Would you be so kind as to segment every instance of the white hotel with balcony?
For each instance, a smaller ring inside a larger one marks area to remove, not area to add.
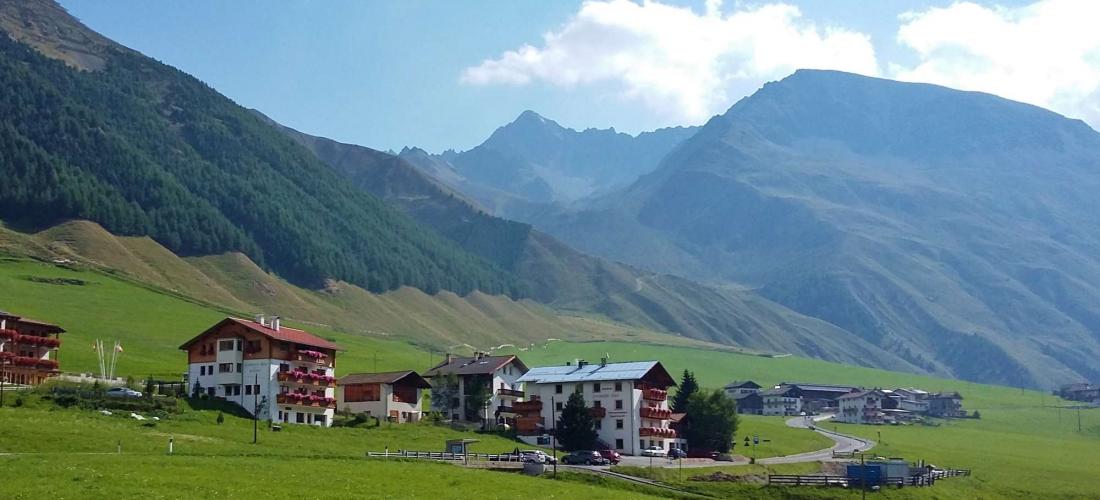
[[[209,396],[236,403],[252,415],[259,401],[266,396],[267,404],[259,418],[276,422],[331,426],[335,410],[335,358],[340,346],[304,331],[282,326],[278,317],[267,319],[259,315],[255,321],[233,318],[226,318],[181,346],[188,356],[187,380],[189,392],[195,389],[196,381],[200,390]]]

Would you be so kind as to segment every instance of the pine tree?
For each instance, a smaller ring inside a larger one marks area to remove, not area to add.
[[[691,449],[701,449],[712,450],[724,453],[729,451],[739,423],[735,402],[720,390],[710,392],[698,391],[689,397],[686,407],[689,419],[684,434]]]
[[[593,449],[597,439],[597,433],[594,420],[590,413],[582,394],[578,392],[573,392],[566,403],[556,424],[556,437],[562,448],[568,451],[589,449]]]
[[[690,397],[698,391],[699,387],[693,372],[685,369],[682,377],[682,381],[678,388],[677,392],[674,396],[671,407],[673,412],[682,413],[687,411],[687,407]]]

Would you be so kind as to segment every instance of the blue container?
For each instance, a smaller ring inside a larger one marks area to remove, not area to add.
[[[881,485],[884,471],[882,464],[869,464],[865,465],[855,464],[847,465],[847,477],[849,485],[862,486],[865,479],[868,486]]]

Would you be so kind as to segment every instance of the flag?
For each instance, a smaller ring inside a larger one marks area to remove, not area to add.
[[[119,343],[115,348],[116,351],[121,353],[123,350],[122,346]]]

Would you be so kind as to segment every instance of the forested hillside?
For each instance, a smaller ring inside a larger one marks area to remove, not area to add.
[[[345,280],[378,292],[409,284],[430,293],[442,289],[463,293],[475,290],[519,296],[524,293],[512,275],[449,242],[347,182],[303,148],[193,77],[116,45],[103,42],[83,48],[104,61],[96,71],[78,70],[5,36],[0,38],[0,163],[6,178],[0,185],[0,218],[22,226],[43,227],[71,217],[94,220],[118,235],[148,235],[180,255],[201,255],[238,251],[295,283],[317,287],[329,278]],[[4,2],[4,19],[22,19],[21,23],[3,23],[4,29],[26,29],[37,39],[63,33],[71,41],[72,25],[85,29],[50,2],[11,3]],[[14,38],[27,39],[27,33],[11,33]]]

